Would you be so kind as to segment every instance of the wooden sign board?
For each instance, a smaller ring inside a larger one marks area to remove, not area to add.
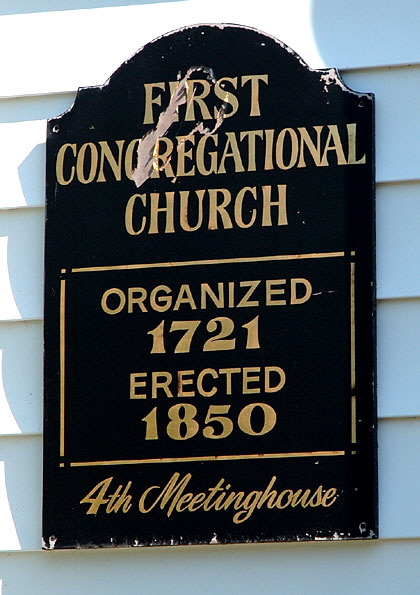
[[[43,537],[47,548],[197,544],[360,538],[377,536],[374,341],[374,303],[373,96],[348,90],[335,70],[311,70],[288,46],[255,30],[231,25],[202,25],[186,28],[153,41],[122,65],[104,86],[80,89],[71,110],[48,123],[45,309],[45,424]]]

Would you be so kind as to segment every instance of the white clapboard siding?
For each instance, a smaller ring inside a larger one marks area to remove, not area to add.
[[[380,535],[381,539],[410,538],[420,537],[420,516],[418,512],[418,503],[420,499],[420,475],[417,471],[420,467],[420,419],[400,420],[393,419],[379,422],[379,493]],[[2,529],[0,547],[4,550],[35,550],[40,548],[41,524],[41,471],[42,467],[41,436],[32,436],[0,437],[0,461],[5,463],[0,469],[4,474],[0,479],[0,519],[5,519]]]
[[[60,552],[31,552],[0,555],[0,574],[3,580],[3,595],[42,595],[54,593],[61,595],[114,595],[118,593],[126,595],[216,595],[256,595],[352,595],[369,593],[375,595],[417,594],[420,581],[420,540],[408,540],[403,542],[392,541],[356,543],[318,543],[241,545],[204,547],[190,546],[179,548],[157,548]]]
[[[0,520],[12,517],[13,521],[12,529],[7,533],[2,522],[1,532],[1,549],[5,551],[19,549],[28,550],[39,549],[41,545],[41,489],[42,467],[42,435],[17,435],[19,436],[0,437],[0,457],[2,477],[0,477]]]
[[[400,67],[343,72],[343,78],[347,85],[355,90],[375,93],[376,163],[376,178],[378,182],[420,179],[420,120],[418,116],[420,89],[420,64]]]
[[[46,120],[33,120],[35,121],[7,123],[0,124],[0,208],[11,208],[24,206],[45,205],[45,160]]]
[[[348,86],[360,92],[368,91],[376,93],[376,157],[377,167],[376,178],[378,182],[420,179],[420,170],[418,165],[420,157],[420,121],[417,115],[420,90],[420,65],[363,71],[343,72],[343,78]],[[43,205],[45,201],[45,184],[44,180],[45,156],[46,119],[57,116],[70,107],[74,99],[75,94],[68,93],[54,96],[28,98],[0,99],[0,208],[11,208],[28,205],[32,206]],[[401,119],[401,105],[403,101],[405,118]],[[407,159],[407,155],[412,155],[414,159]],[[405,150],[395,150],[401,146]]]
[[[377,295],[379,299],[400,298],[409,298],[420,296],[420,268],[418,258],[420,251],[420,181],[415,183],[391,184],[382,184],[377,187],[376,217],[377,239]]]
[[[0,55],[14,58],[4,61],[0,83],[0,96],[14,96],[72,90],[78,86],[102,84],[112,71],[140,47],[154,38],[189,24],[222,22],[248,25],[275,36],[293,48],[313,68],[336,66],[342,68],[408,64],[418,60],[418,23],[420,19],[420,6],[415,0],[385,3],[380,0],[365,2],[331,2],[327,0],[300,0],[296,2],[265,0],[241,3],[239,11],[237,2],[190,0],[176,2],[156,2],[131,6],[117,6],[80,10],[54,10],[46,12],[18,12],[1,16]],[[40,2],[32,2],[34,11],[38,8]],[[101,1],[100,6],[114,3]]]
[[[420,331],[420,298],[410,300],[401,300],[381,301],[378,306],[377,317],[377,339],[378,397],[378,415],[382,418],[420,416],[420,400],[419,396],[420,378],[420,360],[419,353]]]
[[[0,435],[20,433],[38,433],[42,431],[42,366],[43,352],[42,321],[20,321],[16,322],[0,322]]]
[[[0,320],[29,319],[42,317],[43,311],[43,262],[44,208],[32,208],[30,209],[4,210],[0,212]]]

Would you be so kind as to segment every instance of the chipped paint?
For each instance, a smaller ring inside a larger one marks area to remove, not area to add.
[[[322,74],[321,74],[320,78],[321,82],[324,82],[324,92],[329,92],[329,86],[333,84],[339,85],[342,89],[343,88],[343,84],[342,83],[339,79],[335,70],[336,69],[329,69]]]
[[[158,167],[158,155],[159,139],[164,136],[178,118],[178,110],[180,106],[185,104],[187,100],[187,84],[193,73],[201,71],[206,74],[207,78],[215,85],[216,81],[213,71],[210,67],[202,66],[189,68],[186,74],[179,82],[172,95],[167,108],[160,115],[156,127],[148,132],[140,139],[137,151],[137,163],[136,167],[132,173],[133,180],[138,188],[152,175],[155,170],[161,170],[165,168],[171,160],[170,155],[162,166]],[[211,135],[220,127],[223,121],[226,109],[226,105],[224,102],[219,109],[216,118],[216,122],[212,130],[206,127],[203,122],[196,123],[196,125],[178,146],[177,150],[197,132],[203,135]]]

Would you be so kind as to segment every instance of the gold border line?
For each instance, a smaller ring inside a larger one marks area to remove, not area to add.
[[[145,269],[220,264],[282,261],[344,257],[346,252],[328,252],[326,253],[316,253],[235,258],[151,263],[78,268],[71,268],[68,272],[74,273]],[[70,463],[70,467],[80,467],[163,463],[171,463],[213,461],[246,460],[294,458],[336,456],[343,456],[346,451],[313,451],[309,452],[275,453],[240,455],[223,455],[177,458],[146,459],[134,460],[121,460],[78,462]],[[65,393],[65,279],[62,279],[60,286],[61,290],[60,301],[60,456],[64,456]],[[351,286],[352,354],[352,380],[353,382],[354,349],[354,263],[351,263]],[[353,408],[356,409],[352,402],[352,423],[353,425]],[[62,269],[62,274],[68,271]]]
[[[351,345],[351,442],[353,445],[357,443],[356,426],[356,418],[357,414],[356,405],[356,356],[355,335],[356,331],[355,324],[355,270],[356,266],[354,262],[350,262],[350,325],[351,339],[350,337]]]
[[[345,451],[312,451],[308,452],[275,453],[261,454],[233,455],[198,456],[194,457],[170,458],[130,460],[116,460],[102,461],[76,462],[70,463],[70,467],[84,467],[97,466],[122,465],[165,463],[199,462],[208,461],[252,460],[291,458],[319,457],[334,456],[341,456],[345,455]]]
[[[292,260],[315,259],[341,257],[345,257],[345,252],[329,252],[325,253],[298,254],[286,255],[278,255],[254,257],[244,257],[221,259],[198,260],[150,263],[104,266],[92,267],[72,268],[70,273],[97,272],[124,270],[130,270],[173,267],[184,266],[206,265],[255,262],[285,261]]]
[[[350,268],[350,317],[351,339],[351,390],[354,391],[356,383],[355,356],[355,263],[351,261]]]
[[[61,278],[60,285],[60,456],[63,457],[65,453],[65,310],[66,288],[66,280]]]

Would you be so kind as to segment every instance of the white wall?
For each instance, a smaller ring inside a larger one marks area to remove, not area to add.
[[[0,11],[0,485],[0,595],[53,592],[61,594],[170,593],[281,593],[288,594],[420,593],[420,360],[418,350],[420,335],[420,119],[420,45],[419,40],[420,4],[415,0],[334,0],[261,0],[238,4],[230,0],[135,1],[129,0],[1,0]],[[70,107],[78,86],[100,84],[131,54],[154,37],[181,26],[200,22],[233,22],[253,26],[286,42],[312,67],[338,66],[347,85],[359,91],[373,91],[376,95],[377,164],[378,370],[380,541],[367,543],[316,543],[56,552],[40,552],[42,405],[42,324],[45,121]]]

